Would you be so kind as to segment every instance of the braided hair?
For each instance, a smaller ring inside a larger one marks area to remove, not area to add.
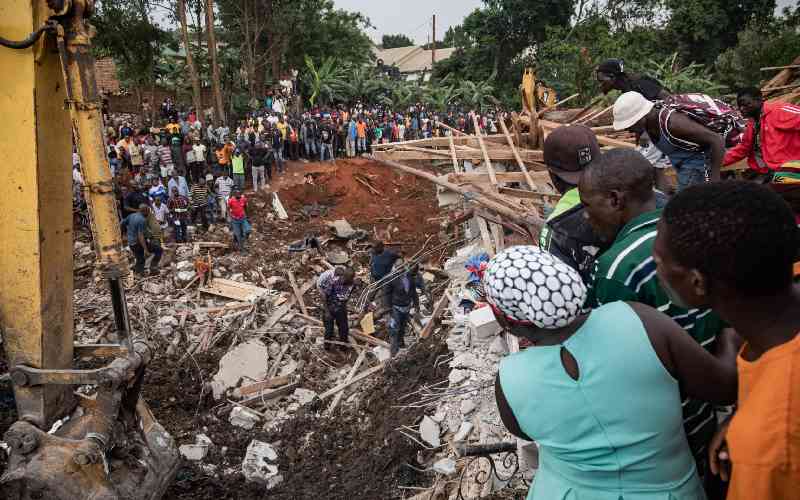
[[[792,265],[798,256],[800,233],[789,205],[776,193],[760,185],[743,181],[729,181],[692,186],[678,193],[665,207],[662,217],[666,225],[669,237],[667,244],[669,251],[681,265],[699,270],[711,280],[725,282],[743,295],[757,297],[777,292],[792,284]]]

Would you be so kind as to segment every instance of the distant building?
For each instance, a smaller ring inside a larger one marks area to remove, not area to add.
[[[121,93],[121,86],[118,77],[115,63],[111,57],[105,58],[97,59],[95,63],[95,72],[98,89],[100,93],[108,95],[115,95]]]
[[[430,79],[432,67],[432,50],[426,50],[421,46],[409,46],[389,49],[381,49],[377,47],[373,47],[373,51],[376,61],[381,62],[386,66],[394,66],[398,68],[401,78],[410,81],[414,81],[419,79],[423,74],[425,82]],[[443,48],[435,50],[435,61],[439,62],[447,59],[455,52],[456,48]]]

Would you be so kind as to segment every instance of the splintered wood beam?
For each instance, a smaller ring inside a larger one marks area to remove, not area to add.
[[[635,144],[631,142],[600,135],[597,135],[597,140],[600,145],[605,146],[627,148],[636,148]],[[540,123],[544,129],[551,131],[566,125],[561,123],[544,120],[540,120]],[[602,128],[606,127],[597,127]]]
[[[482,194],[450,182],[428,172],[405,165],[388,159],[381,153],[374,153],[372,158],[385,165],[404,172],[409,173],[428,180],[433,183],[460,194],[468,198],[470,202],[480,205],[506,218],[510,221],[536,233],[541,229],[543,222],[538,213],[534,211],[522,211],[512,209],[487,197]]]
[[[537,113],[537,117],[542,118],[543,114],[549,111],[553,110],[567,102],[571,100],[580,96],[580,94],[576,93],[562,100],[557,102],[550,106],[544,108]]]
[[[457,153],[455,147],[452,136],[448,136],[449,138],[449,147],[452,160],[453,164],[454,171],[457,175],[460,171]]]
[[[362,350],[347,376],[344,383],[348,383],[352,381],[357,371],[365,359],[367,350]],[[335,409],[338,405],[342,397],[343,392],[338,392],[333,401],[328,409],[328,413],[332,414]]]
[[[478,138],[478,142],[483,155],[486,166],[492,185],[496,188],[497,184],[497,179],[495,173],[495,171],[490,158],[480,130],[480,126],[476,115],[472,113],[472,119],[476,136]]]
[[[463,183],[468,183],[481,182],[486,183],[490,182],[488,174],[474,173],[465,173],[461,174],[449,174],[448,181],[458,184]],[[499,182],[517,182],[522,183],[527,182],[523,172],[500,172],[495,175]],[[551,180],[548,172],[529,172],[529,174],[534,181],[543,184],[549,184]]]
[[[437,137],[390,143],[372,145],[373,151],[382,151],[402,146],[431,147],[440,147],[445,148],[449,146],[449,139],[452,138],[455,145],[465,145],[475,147],[479,147],[477,137],[472,135],[463,135],[459,136]],[[483,135],[484,142],[488,145],[505,145],[506,141],[505,136],[501,134]],[[522,133],[523,140],[527,140],[529,133]]]
[[[323,400],[342,391],[351,385],[356,383],[384,369],[385,364],[381,362],[381,364],[366,370],[357,375],[348,381],[341,384],[320,395],[319,398]]]
[[[433,311],[432,315],[429,321],[425,326],[422,331],[420,335],[421,338],[428,338],[433,331],[441,316],[444,312],[449,301],[448,295],[445,292],[436,304]]]
[[[529,187],[533,190],[537,188],[526,167],[520,156],[503,119],[499,119],[501,129],[507,140],[509,146],[517,162],[518,166],[523,174]]]
[[[788,84],[792,78],[795,73],[794,68],[787,68],[782,70],[766,83],[762,88],[762,92],[767,91],[773,87],[777,87]],[[792,61],[791,66],[800,65],[800,55]]]
[[[419,151],[415,150],[408,151],[402,150],[376,150],[375,153],[380,153],[393,160],[398,161],[424,160],[428,161],[439,160],[452,159],[452,153],[444,151],[428,150]],[[483,161],[483,153],[478,149],[456,149],[456,159],[477,162]],[[502,149],[488,149],[489,158],[494,161],[511,161],[515,160],[513,153],[507,148]],[[542,151],[532,150],[522,150],[518,152],[525,163],[539,162],[543,161],[543,155]]]

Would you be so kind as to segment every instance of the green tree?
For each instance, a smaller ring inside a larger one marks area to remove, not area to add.
[[[665,0],[665,6],[672,12],[667,27],[672,44],[680,53],[685,62],[713,63],[722,51],[737,44],[737,33],[752,21],[761,22],[767,20],[773,15],[776,5],[775,0],[741,0],[734,2],[727,0]]]
[[[496,105],[500,104],[499,100],[494,96],[495,92],[494,86],[489,81],[475,82],[468,80],[461,81],[460,93],[463,103],[470,107],[470,109],[482,112],[489,104]]]
[[[386,34],[382,36],[382,48],[385,49],[413,46],[415,45],[413,41],[407,36],[403,34]]]
[[[738,33],[738,44],[719,55],[715,65],[716,73],[720,81],[732,89],[760,85],[762,80],[771,78],[775,73],[760,72],[760,67],[789,65],[800,53],[800,35],[797,30],[800,25],[800,8],[794,11],[786,11],[783,16],[773,18],[763,22],[753,21],[743,30]]]

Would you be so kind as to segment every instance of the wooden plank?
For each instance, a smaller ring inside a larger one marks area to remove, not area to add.
[[[261,392],[240,401],[239,405],[247,405],[256,402],[267,401],[288,395],[294,392],[299,386],[298,381],[270,391]]]
[[[242,397],[261,392],[267,389],[272,389],[281,387],[291,382],[291,376],[283,376],[281,377],[275,377],[241,387],[235,391]]]
[[[242,283],[226,279],[214,278],[209,284],[199,288],[199,291],[240,301],[253,303],[260,298],[267,294],[270,290],[247,283]]]
[[[433,331],[441,316],[444,312],[449,301],[447,294],[443,294],[435,306],[431,317],[429,321],[425,326],[422,331],[420,335],[421,338],[428,338]]]
[[[455,146],[453,141],[452,136],[448,136],[449,138],[449,146],[451,157],[453,164],[454,171],[456,174],[460,172],[460,169],[458,161],[457,153],[455,149]]]
[[[490,179],[488,174],[476,173],[464,173],[462,174],[452,174],[448,175],[449,182],[458,183],[488,183]],[[501,172],[496,174],[498,181],[506,183],[513,182],[526,183],[525,174],[521,172]],[[551,180],[548,172],[529,172],[529,174],[536,183],[549,184]]]
[[[355,375],[355,374],[365,359],[366,355],[366,350],[362,350],[343,383],[347,383],[351,382]],[[339,391],[336,395],[328,410],[329,413],[333,413],[335,409],[338,405],[344,393],[343,391]]]
[[[765,84],[762,88],[762,91],[766,90],[770,88],[787,84],[791,79],[795,73],[792,68],[788,68],[782,70]],[[792,61],[791,66],[800,65],[800,55]]]
[[[763,67],[759,70],[763,72],[770,71],[788,69],[796,69],[800,68],[800,65],[789,65],[787,66],[781,66]]]
[[[350,380],[341,384],[324,393],[319,396],[323,400],[340,392],[352,385],[382,370],[386,364],[382,363],[378,365],[362,372],[354,377]]]
[[[596,113],[588,115],[588,116],[578,121],[577,123],[582,124],[588,123],[601,117],[613,109],[613,104],[600,111]]]
[[[495,252],[491,237],[489,233],[488,227],[486,221],[480,217],[475,217],[476,221],[478,225],[481,237],[483,247],[486,252],[490,257],[494,257]]]
[[[497,186],[497,180],[494,169],[491,162],[485,143],[484,143],[482,134],[480,130],[480,126],[476,115],[472,113],[472,119],[474,126],[475,134],[478,139],[480,148],[481,149],[492,186]]]
[[[373,145],[373,151],[383,151],[406,145],[421,147],[440,147],[445,148],[449,146],[449,139],[452,138],[455,145],[464,145],[479,148],[477,137],[473,135],[463,135],[459,136],[437,137],[421,139]],[[492,134],[483,136],[483,140],[489,147],[506,144],[506,140],[503,134]],[[522,140],[527,141],[531,133],[522,133]]]
[[[429,150],[418,151],[414,150],[376,150],[373,155],[386,155],[383,157],[395,161],[424,160],[432,161],[433,160],[440,160],[448,158],[452,159],[452,153],[448,153],[443,151]],[[516,160],[512,151],[506,148],[502,149],[493,148],[487,149],[490,160],[503,161]],[[483,153],[479,150],[456,149],[456,156],[457,160],[466,160],[474,162],[483,161]],[[517,150],[520,157],[527,163],[538,162],[543,161],[543,152],[538,150]]]
[[[289,312],[296,302],[296,298],[292,296],[271,315],[264,326],[265,331],[271,329],[284,316]],[[300,294],[304,295],[313,285],[316,280],[312,278],[303,285],[300,290]]]
[[[569,123],[574,123],[581,119],[588,112],[596,105],[603,100],[604,96],[600,95],[594,99],[585,107],[571,119]]]
[[[562,195],[555,193],[549,193],[536,190],[532,191],[520,189],[501,187],[500,190],[500,194],[504,194],[518,198],[539,200],[543,199],[551,199],[557,201]]]
[[[294,274],[291,270],[287,270],[287,275],[292,289],[303,314],[308,315],[308,311],[305,303],[303,299],[303,294],[301,293],[296,280]]]
[[[501,129],[507,140],[509,146],[526,181],[531,189],[535,190],[537,188],[518,152],[505,123],[503,119],[499,119]]]

